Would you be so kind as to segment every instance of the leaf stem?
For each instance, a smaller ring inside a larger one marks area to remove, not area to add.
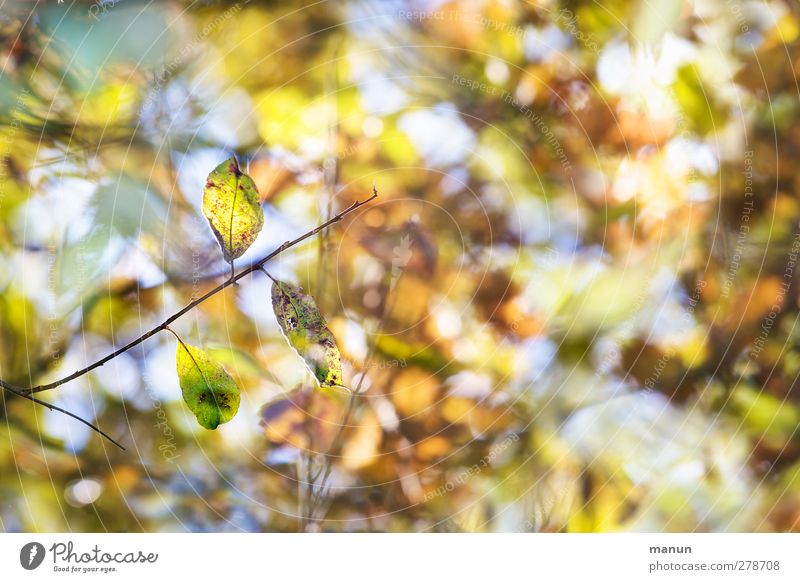
[[[186,349],[186,345],[182,340],[178,334],[170,327],[165,325],[164,330],[166,331],[173,335],[180,344]]]

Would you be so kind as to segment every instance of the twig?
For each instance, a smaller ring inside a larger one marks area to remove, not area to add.
[[[305,522],[304,497],[305,496],[303,482],[303,478],[301,474],[304,461],[304,452],[301,451],[296,464],[295,463],[295,468],[297,487],[298,511],[297,513],[298,523],[298,532],[305,532]]]
[[[345,427],[347,426],[355,409],[356,400],[361,394],[361,381],[349,397],[347,407],[337,432],[328,451],[323,456],[323,465],[320,469],[314,476],[310,478],[310,482],[315,483],[317,478],[322,474],[322,479],[315,496],[312,488],[309,506],[309,523],[315,523],[315,515],[318,509],[323,496],[326,492],[328,486],[328,482],[333,468],[333,463],[331,457],[334,451],[340,447]],[[362,374],[362,378],[366,375],[366,371]]]
[[[339,179],[339,166],[337,154],[337,139],[339,132],[338,103],[338,78],[337,73],[338,59],[338,39],[334,38],[337,45],[334,49],[334,57],[326,72],[325,87],[326,97],[332,97],[332,109],[334,118],[328,127],[328,156],[323,163],[323,177],[325,189],[325,202],[326,206],[324,216],[326,220],[331,217],[334,199],[336,195],[336,190]],[[329,246],[329,232],[325,231],[318,239],[317,276],[317,287],[316,292],[320,309],[324,311],[325,291],[327,279],[327,269],[324,258]]]
[[[5,390],[11,393],[29,400],[37,404],[44,406],[50,410],[60,412],[68,416],[77,420],[90,428],[108,440],[122,450],[126,450],[123,446],[95,425],[71,412],[60,407],[41,400],[28,394],[16,387],[0,379],[0,385]]]
[[[0,385],[5,391],[67,415],[81,422],[106,438],[121,449],[126,450],[121,445],[93,424],[64,409],[33,397],[32,394],[54,389],[86,374],[112,360],[160,332],[166,330],[170,324],[205,301],[254,271],[262,269],[263,265],[283,252],[312,237],[334,224],[340,221],[346,216],[379,196],[377,191],[373,185],[373,193],[371,197],[365,200],[356,202],[332,218],[293,240],[287,241],[266,256],[225,281],[199,298],[194,300],[160,324],[127,344],[88,366],[51,383],[29,388],[20,387],[0,379]]]
[[[366,358],[361,376],[357,385],[349,397],[346,409],[341,422],[328,450],[323,455],[323,465],[311,480],[314,484],[322,474],[322,480],[315,496],[312,491],[310,503],[309,521],[312,525],[315,521],[315,515],[324,494],[326,494],[327,483],[333,468],[332,458],[341,442],[351,417],[355,410],[357,398],[363,394],[362,387],[365,377],[377,350],[377,340],[370,348]],[[386,323],[397,296],[395,293],[391,306],[386,302],[376,329],[376,334],[381,333]],[[390,284],[389,293],[395,286]]]

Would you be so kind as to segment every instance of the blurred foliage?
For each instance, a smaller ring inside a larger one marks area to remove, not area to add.
[[[92,420],[129,447],[119,452],[80,424],[18,398],[5,397],[0,408],[0,531],[800,531],[800,416],[797,257],[800,250],[800,107],[798,103],[800,12],[789,0],[517,1],[334,1],[305,8],[282,2],[46,2],[10,1],[0,15],[0,249],[0,377],[25,387],[53,381],[129,342],[220,282],[230,271],[201,212],[207,173],[234,153],[256,184],[265,213],[264,229],[236,265],[244,266],[370,193],[375,182],[381,197],[327,232],[270,263],[270,273],[313,294],[341,351],[344,384],[359,394],[319,386],[286,341],[272,311],[269,280],[259,272],[212,298],[173,325],[185,340],[213,356],[242,389],[239,415],[215,431],[204,431],[184,405],[175,371],[175,339],[162,333],[97,370],[42,396]]]

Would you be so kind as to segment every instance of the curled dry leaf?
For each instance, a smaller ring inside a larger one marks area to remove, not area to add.
[[[303,359],[321,386],[326,387],[343,386],[342,381],[341,358],[334,336],[327,326],[324,318],[312,297],[303,293],[300,288],[274,279],[271,293],[272,305],[280,327],[289,343]]]
[[[195,415],[199,424],[208,430],[216,429],[218,425],[229,421],[236,415],[240,402],[240,391],[233,379],[220,364],[212,360],[206,352],[196,347],[179,342],[176,357],[177,371],[184,401]]]
[[[252,179],[241,171],[236,159],[232,157],[219,165],[208,175],[203,198],[203,212],[222,250],[225,260],[230,263],[246,252],[262,229],[264,222],[264,216],[258,191]]]

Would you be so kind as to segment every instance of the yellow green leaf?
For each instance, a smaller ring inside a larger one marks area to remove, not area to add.
[[[713,130],[718,132],[725,123],[725,117],[726,113],[722,107],[717,101],[708,83],[704,81],[701,71],[694,65],[686,65],[678,70],[673,88],[675,97],[682,110],[686,114],[694,129],[700,133],[705,134]]]
[[[179,342],[176,357],[177,371],[184,401],[195,415],[200,425],[207,429],[216,429],[218,425],[229,421],[236,415],[240,402],[240,391],[234,381],[221,365],[211,359],[206,352],[196,347]]]
[[[252,244],[263,227],[264,217],[257,189],[252,179],[242,172],[234,156],[219,165],[209,174],[204,190],[203,211],[222,250],[225,260],[229,263],[243,254]]]
[[[303,293],[300,288],[278,281],[274,281],[271,295],[273,308],[280,327],[289,343],[304,360],[321,386],[342,386],[341,358],[334,335],[327,327],[326,322],[312,297]]]

